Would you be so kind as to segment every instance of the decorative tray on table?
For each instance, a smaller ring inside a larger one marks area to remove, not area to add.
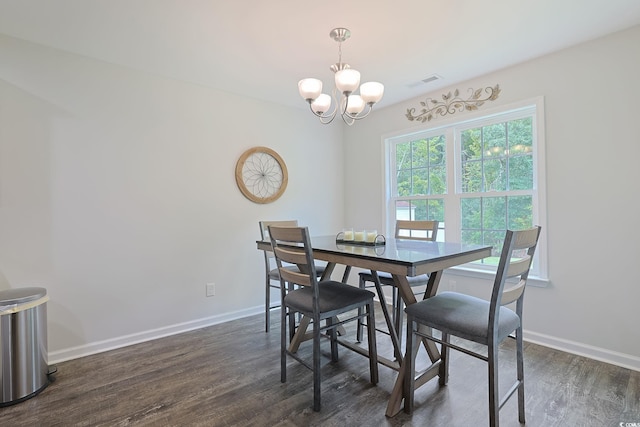
[[[345,232],[339,232],[336,237],[336,243],[363,246],[369,246],[373,247],[378,246],[384,246],[386,243],[386,239],[383,235],[379,235],[376,233],[372,233],[368,234],[364,232],[360,235],[361,232],[352,233],[346,237],[352,237],[345,239]]]

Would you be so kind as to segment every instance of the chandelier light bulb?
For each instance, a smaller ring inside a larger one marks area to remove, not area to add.
[[[311,102],[311,108],[314,113],[321,115],[329,110],[331,105],[332,100],[330,96],[326,94],[320,94],[316,99]]]
[[[357,90],[360,83],[360,74],[357,70],[351,69],[344,69],[336,72],[335,75],[335,83],[338,90],[344,94],[349,94]]]
[[[346,111],[349,115],[354,116],[358,114],[364,110],[365,106],[365,102],[360,95],[349,95],[347,99],[347,106]]]
[[[307,78],[299,81],[298,86],[299,92],[302,98],[307,101],[314,100],[319,97],[322,92],[323,83],[319,80],[314,78]]]
[[[360,95],[366,104],[374,104],[380,101],[384,93],[384,85],[378,82],[365,82],[360,87]]]

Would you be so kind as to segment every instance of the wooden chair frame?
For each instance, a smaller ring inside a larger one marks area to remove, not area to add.
[[[313,371],[313,388],[314,392],[313,409],[318,412],[321,407],[321,367],[320,340],[325,330],[331,343],[331,362],[338,362],[338,342],[336,329],[344,323],[366,317],[368,326],[368,346],[370,374],[370,382],[375,385],[378,381],[378,367],[376,343],[374,299],[374,293],[353,287],[344,283],[327,280],[319,282],[307,227],[279,227],[269,226],[269,232],[276,261],[280,273],[281,293],[281,382],[286,382],[286,362],[288,355]],[[311,364],[288,348],[287,318],[296,313],[311,318],[313,329],[313,355]],[[359,313],[344,320],[338,320],[337,315],[361,309],[365,310],[365,314]],[[300,294],[308,297],[309,289],[311,290],[311,308],[296,299]],[[295,284],[304,288],[287,292],[286,283]],[[284,267],[285,263],[298,265],[299,272]],[[322,295],[326,293],[331,293],[327,299]],[[322,321],[326,321],[326,326],[322,326]]]
[[[271,287],[280,290],[280,282],[278,270],[275,265],[275,258],[272,252],[264,251],[265,275],[265,332],[269,332],[270,328],[270,313],[272,309],[280,307],[280,303],[279,299],[274,305],[271,301]],[[268,226],[289,227],[298,227],[298,220],[279,220],[277,221],[259,221],[261,240],[269,240]]]
[[[433,311],[441,301],[451,300],[450,296],[461,295],[455,292],[447,292],[415,304],[407,308],[407,341],[406,345],[404,391],[405,401],[404,408],[405,412],[411,414],[414,406],[415,386],[424,382],[415,376],[415,360],[419,345],[419,337],[441,344],[441,352],[438,369],[439,383],[444,386],[448,383],[449,352],[451,348],[480,359],[488,363],[489,415],[490,427],[499,426],[499,410],[516,391],[518,395],[518,416],[520,423],[525,423],[524,374],[522,324],[523,302],[526,283],[540,233],[541,228],[537,226],[531,229],[516,231],[507,230],[489,302],[480,302],[485,308],[488,303],[488,315],[486,327],[486,336],[459,331],[449,327],[445,321],[437,319],[431,322],[416,318],[421,309],[425,312]],[[505,339],[515,332],[516,348],[516,380],[501,400],[498,384],[498,346]],[[517,325],[511,330],[500,324],[500,314],[502,309],[509,310],[503,316],[513,313],[503,305],[516,304]],[[480,353],[450,342],[451,335],[482,344],[488,349],[486,354]],[[440,329],[443,338],[437,339],[431,333],[431,329]],[[518,278],[517,282],[505,289],[506,279]],[[479,299],[471,297],[473,301],[467,305],[477,308]],[[519,254],[526,251],[524,255]]]

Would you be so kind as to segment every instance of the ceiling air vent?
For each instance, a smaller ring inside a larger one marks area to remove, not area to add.
[[[441,76],[437,75],[438,74],[434,74],[422,80],[421,81],[426,84],[441,79]]]
[[[443,79],[442,78],[441,76],[436,74],[433,74],[419,81],[412,83],[408,84],[408,87],[413,88],[414,88],[439,80]]]

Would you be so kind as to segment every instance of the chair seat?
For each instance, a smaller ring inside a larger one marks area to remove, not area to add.
[[[425,274],[424,275],[412,276],[407,276],[407,280],[410,286],[414,287],[427,285],[429,277],[429,275]],[[378,276],[382,285],[386,285],[395,286],[393,279],[391,274],[386,272],[378,272]],[[360,272],[359,274],[364,281],[373,282],[374,280],[372,274],[367,272]]]
[[[490,303],[482,299],[467,295],[454,292],[444,292],[437,295],[407,307],[404,311],[413,316],[417,322],[444,332],[486,345],[488,341],[488,324]],[[506,307],[500,307],[499,315],[498,338],[500,342],[520,326],[520,319],[516,313]]]
[[[334,281],[321,281],[319,284],[319,308],[322,315],[344,310],[351,306],[358,306],[365,302],[374,298],[374,293],[349,285]],[[313,310],[313,291],[309,286],[289,292],[285,297],[285,302],[291,308],[304,314],[312,314]]]
[[[277,268],[276,268],[269,271],[269,278],[272,280],[276,280],[277,282],[280,278],[280,276]],[[318,276],[320,276],[324,273],[325,269],[325,265],[316,265],[316,272]],[[297,266],[294,265],[292,266],[283,267],[291,271],[298,272],[299,270]]]

